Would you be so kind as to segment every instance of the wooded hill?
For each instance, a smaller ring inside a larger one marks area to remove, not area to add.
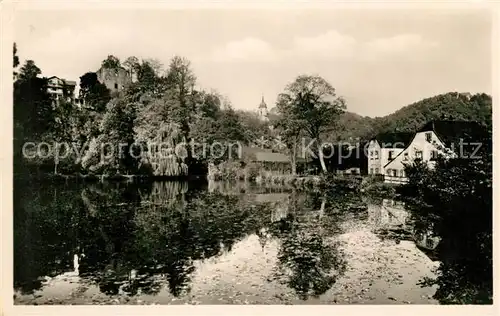
[[[349,141],[349,138],[356,139],[368,139],[380,133],[401,131],[414,132],[429,121],[439,119],[476,121],[487,126],[491,130],[492,118],[492,97],[484,93],[476,94],[449,92],[424,99],[406,106],[387,116],[374,118],[361,116],[351,112],[346,112],[341,115],[338,124],[331,136],[335,140]]]

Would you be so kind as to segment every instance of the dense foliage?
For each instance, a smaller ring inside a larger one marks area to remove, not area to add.
[[[437,249],[437,255],[440,262],[437,278],[426,280],[425,285],[438,285],[438,289],[434,297],[442,303],[453,304],[492,304],[493,287],[492,260],[492,218],[493,214],[492,177],[492,149],[491,137],[487,138],[482,141],[482,146],[474,156],[446,160],[440,159],[434,169],[428,168],[426,164],[418,162],[407,168],[409,183],[403,189],[403,195],[420,223],[426,223],[423,229],[427,229],[430,236],[438,236],[441,240]]]
[[[299,136],[306,136],[314,142],[314,152],[311,156],[315,158],[319,158],[323,172],[327,171],[323,156],[321,137],[324,137],[326,133],[330,133],[335,127],[339,116],[346,109],[345,100],[341,97],[337,96],[335,89],[326,80],[319,76],[312,76],[302,75],[297,77],[294,81],[286,86],[285,91],[278,96],[277,104],[278,116],[275,123],[284,137],[284,141],[290,152],[292,167],[292,172],[295,173],[297,145]]]
[[[476,95],[449,93],[425,99],[403,108],[390,115],[380,118],[364,117],[345,111],[345,102],[328,82],[318,76],[299,75],[277,98],[276,106],[270,110],[269,121],[264,121],[254,112],[234,110],[229,101],[217,92],[196,89],[196,77],[188,60],[179,56],[173,57],[166,70],[158,60],[129,57],[122,63],[117,57],[110,55],[100,65],[106,69],[123,69],[131,76],[132,82],[119,91],[111,93],[104,83],[99,81],[96,72],[87,72],[80,77],[80,92],[76,105],[66,101],[54,102],[48,92],[47,78],[40,77],[41,71],[32,60],[27,60],[18,70],[19,58],[14,44],[14,150],[15,172],[25,172],[29,169],[48,172],[119,175],[126,174],[143,174],[159,176],[182,176],[207,172],[210,163],[219,164],[229,161],[228,145],[238,143],[243,146],[251,146],[290,155],[292,173],[296,173],[299,140],[313,141],[312,153],[320,159],[312,159],[325,171],[330,163],[324,163],[318,146],[322,141],[335,142],[369,138],[381,132],[413,131],[432,119],[448,118],[480,121],[491,128],[491,97],[485,94]],[[69,154],[59,159],[53,156],[61,148],[48,148],[52,155],[44,158],[22,159],[22,146],[28,142],[66,143]],[[225,151],[221,156],[209,146],[219,141]],[[124,153],[118,157],[103,160],[103,156],[118,155],[119,149]],[[176,146],[182,146],[183,156],[174,151]],[[149,146],[160,142],[168,146]],[[118,143],[123,143],[121,150]]]
[[[39,77],[41,70],[29,59],[20,70],[14,85],[14,136],[16,172],[25,172],[29,168],[45,172],[51,171],[64,173],[117,174],[146,174],[158,176],[182,176],[198,172],[210,163],[225,161],[225,155],[213,157],[201,144],[205,143],[209,146],[217,141],[223,145],[237,142],[247,146],[270,131],[251,113],[234,110],[229,101],[217,93],[195,89],[196,78],[187,59],[175,56],[165,72],[159,62],[150,59],[140,60],[136,57],[129,57],[122,65],[119,59],[111,55],[103,61],[101,66],[107,69],[124,68],[135,80],[118,93],[111,93],[95,72],[88,72],[80,77],[79,106],[64,101],[54,102],[47,90],[47,79]],[[65,143],[72,153],[59,159],[53,155],[43,158],[21,159],[23,146],[26,142],[39,143],[43,141]],[[175,150],[179,146],[183,154]],[[191,147],[192,142],[198,146]]]

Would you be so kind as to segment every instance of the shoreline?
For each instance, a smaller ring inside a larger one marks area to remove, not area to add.
[[[194,181],[228,183],[246,182],[257,185],[277,185],[290,186],[299,189],[309,189],[313,190],[324,189],[336,189],[354,191],[361,193],[395,196],[398,185],[381,182],[367,175],[354,175],[350,176],[333,174],[300,176],[284,175],[272,177],[249,179],[241,179],[235,178],[229,179],[212,179],[206,175],[166,176],[136,175],[105,175],[71,174],[35,173],[18,173],[13,175],[13,180],[31,180],[40,181],[65,182],[69,181],[94,183],[97,182],[111,182],[144,183],[160,181],[175,181],[187,182]]]

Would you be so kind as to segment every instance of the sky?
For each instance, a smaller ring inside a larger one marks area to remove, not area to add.
[[[228,98],[236,109],[256,110],[263,95],[269,108],[273,107],[277,95],[300,74],[320,75],[333,85],[338,95],[346,98],[347,110],[365,116],[384,116],[421,99],[450,91],[492,93],[491,14],[483,9],[428,10],[418,9],[306,9],[244,10],[214,9],[119,11],[115,10],[17,11],[14,22],[15,37],[21,62],[30,58],[41,68],[43,76],[55,76],[77,81],[85,72],[98,70],[101,62],[109,53],[123,60],[130,56],[159,59],[166,67],[173,56],[178,55],[188,58],[197,77],[198,87],[208,90],[214,89]]]

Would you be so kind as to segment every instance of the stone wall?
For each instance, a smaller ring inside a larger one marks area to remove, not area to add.
[[[102,83],[112,92],[120,91],[129,84],[131,83],[131,78],[128,72],[123,68],[111,69],[113,68],[101,68],[96,72],[98,80]]]

